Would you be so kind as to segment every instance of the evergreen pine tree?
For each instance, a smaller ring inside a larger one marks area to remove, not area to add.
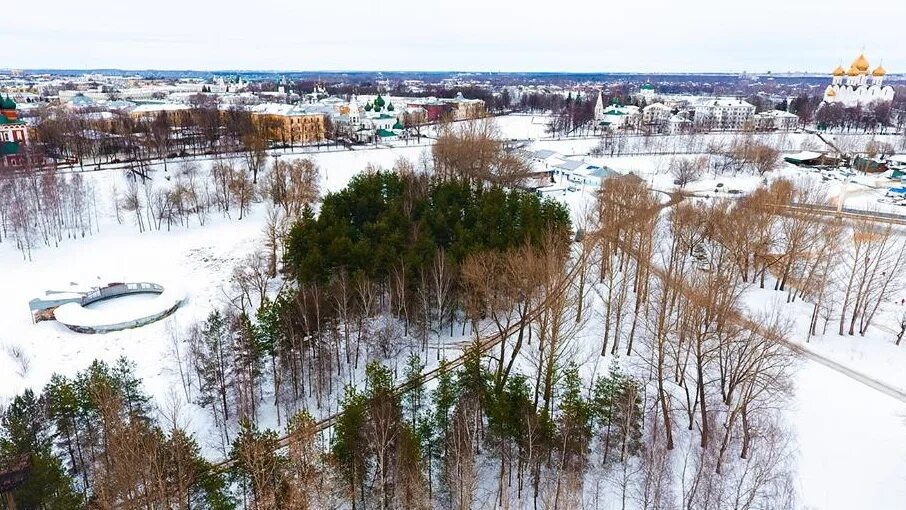
[[[364,498],[364,489],[363,485],[366,467],[365,444],[362,436],[367,414],[367,402],[364,396],[356,392],[354,387],[347,384],[340,407],[340,415],[335,426],[335,431],[331,447],[332,453],[348,485],[349,495],[353,509],[357,508],[357,501]]]
[[[402,398],[405,418],[413,429],[418,429],[423,419],[424,405],[422,374],[425,366],[419,355],[415,353],[411,353],[407,359],[404,377],[406,382],[407,388]]]
[[[87,490],[87,484],[85,460],[83,455],[84,441],[83,432],[80,434],[81,424],[80,416],[81,404],[78,389],[74,382],[63,376],[54,374],[44,390],[47,400],[47,408],[48,416],[56,429],[56,446],[68,456],[69,468],[73,474],[83,476],[83,489]]]
[[[23,394],[14,398],[0,421],[0,468],[12,467],[27,458],[30,465],[29,475],[24,482],[12,491],[11,496],[18,508],[28,509],[49,508],[65,510],[77,509],[82,506],[81,499],[74,490],[74,482],[52,450],[52,422],[45,413],[45,403],[30,390],[26,390]]]
[[[151,414],[151,398],[143,392],[141,380],[134,375],[136,364],[121,355],[117,360],[110,372],[117,392],[123,400],[123,404],[129,411],[130,415],[149,421]]]
[[[239,433],[232,446],[230,457],[236,461],[236,471],[243,483],[252,490],[256,508],[277,508],[278,503],[281,499],[281,468],[286,462],[285,457],[279,454],[279,443],[277,433],[272,430],[259,431],[255,425],[249,420],[241,420]]]
[[[214,412],[215,420],[221,425],[225,425],[230,416],[227,390],[232,381],[231,363],[233,358],[233,345],[229,338],[229,334],[225,320],[219,311],[213,310],[209,315],[202,329],[202,342],[195,356],[199,377],[201,381],[198,402],[202,406],[210,406]]]

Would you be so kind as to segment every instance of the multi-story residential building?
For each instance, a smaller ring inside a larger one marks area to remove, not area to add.
[[[752,129],[754,125],[755,106],[743,100],[737,99],[707,98],[699,101],[694,107],[694,116],[693,121],[696,128],[703,130],[739,130]]]
[[[408,108],[422,108],[425,112],[427,122],[435,122],[445,118],[449,118],[453,120],[461,120],[478,118],[484,115],[486,111],[486,106],[483,100],[479,99],[467,99],[463,97],[461,93],[457,93],[456,97],[452,98],[442,98],[440,99],[432,97],[424,98],[409,98],[405,103]]]
[[[327,114],[319,109],[308,107],[304,105],[291,105],[275,103],[265,103],[251,107],[252,118],[267,127],[268,136],[270,140],[292,145],[324,141],[326,126],[325,118]]]
[[[770,110],[755,114],[754,119],[754,129],[760,131],[790,131],[797,128],[799,121],[799,117],[792,113],[779,110]]]
[[[453,119],[457,120],[472,119],[478,118],[484,115],[486,111],[486,106],[483,100],[479,99],[465,99],[460,91],[453,99],[448,99],[442,100],[449,106]]]
[[[642,109],[642,125],[658,128],[666,126],[672,114],[672,109],[662,103],[654,103],[647,106]]]

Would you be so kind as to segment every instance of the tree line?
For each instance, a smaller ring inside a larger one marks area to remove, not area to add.
[[[166,167],[167,159],[206,154],[243,153],[262,154],[273,142],[285,147],[309,140],[295,125],[288,131],[283,123],[275,121],[272,117],[255,115],[240,105],[223,111],[219,106],[216,97],[198,93],[190,98],[188,108],[180,110],[164,110],[144,115],[134,115],[126,111],[115,110],[109,112],[71,109],[53,106],[42,107],[37,113],[31,151],[36,151],[35,156],[41,156],[78,165],[124,162],[139,162],[160,158]]]

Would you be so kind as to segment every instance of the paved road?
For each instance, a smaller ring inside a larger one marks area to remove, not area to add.
[[[906,393],[900,389],[842,364],[812,350],[803,344],[783,339],[782,342],[792,350],[804,358],[816,362],[840,373],[867,386],[896,399],[906,404]]]
[[[834,207],[824,205],[801,203],[786,205],[775,205],[777,207],[791,213],[800,212],[838,219],[857,220],[866,220],[878,223],[897,225],[906,225],[906,215],[886,212],[847,208],[843,208],[840,212]]]

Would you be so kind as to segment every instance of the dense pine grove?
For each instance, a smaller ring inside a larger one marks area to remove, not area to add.
[[[235,508],[235,502],[227,491],[227,477],[211,471],[209,463],[202,458],[196,440],[176,423],[165,425],[156,420],[153,404],[133,372],[133,364],[121,357],[113,366],[97,360],[73,378],[55,375],[39,395],[28,389],[12,401],[0,421],[0,468],[9,467],[18,459],[25,457],[30,461],[30,474],[24,483],[11,492],[18,509],[72,510],[86,508],[116,508],[125,500],[138,504],[129,508],[207,508],[213,510]]]
[[[561,203],[540,199],[535,195],[518,189],[508,190],[498,186],[489,187],[464,180],[430,181],[425,177],[380,171],[356,176],[345,190],[325,196],[317,219],[308,209],[289,232],[286,250],[288,266],[301,283],[326,281],[334,269],[343,268],[351,274],[362,273],[372,279],[385,278],[391,269],[402,262],[411,275],[430,264],[438,249],[443,250],[454,264],[459,264],[470,254],[483,250],[505,250],[528,243],[538,247],[551,230],[562,237],[569,233],[569,213]]]

